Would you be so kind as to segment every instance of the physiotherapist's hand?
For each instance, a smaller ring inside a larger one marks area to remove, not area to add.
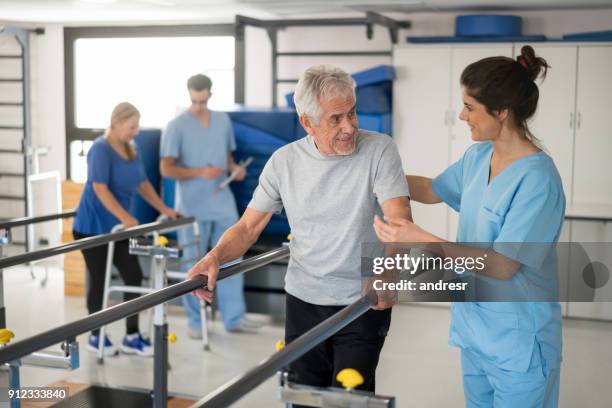
[[[206,287],[195,290],[193,293],[197,297],[210,303],[213,299],[213,293],[219,271],[219,260],[211,253],[209,253],[201,259],[198,263],[187,272],[187,279],[192,279],[200,275],[206,276],[208,280]]]
[[[139,221],[135,218],[128,214],[124,218],[120,219],[121,223],[125,229],[139,225]]]
[[[376,234],[381,242],[392,243],[410,243],[421,242],[424,236],[423,231],[419,226],[410,221],[400,218],[384,217],[384,221],[376,215],[374,219],[374,227]]]
[[[236,181],[241,181],[245,179],[247,173],[245,168],[240,166],[236,166],[234,170],[238,172],[237,173],[234,179]]]
[[[212,166],[208,166],[200,168],[200,177],[206,180],[213,180],[219,177],[224,173],[224,169],[220,167]]]

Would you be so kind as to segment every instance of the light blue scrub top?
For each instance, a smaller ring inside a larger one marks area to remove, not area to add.
[[[520,263],[521,267],[509,281],[494,280],[513,293],[521,293],[529,300],[540,299],[538,288],[554,295],[553,302],[516,301],[508,302],[453,302],[449,344],[469,350],[503,369],[525,373],[529,368],[532,356],[550,368],[558,367],[561,360],[561,309],[556,297],[558,288],[557,273],[557,260],[553,245],[523,243],[554,243],[558,241],[565,213],[565,198],[560,177],[552,159],[544,152],[535,153],[514,162],[488,183],[490,163],[493,150],[490,141],[472,145],[459,160],[433,180],[433,191],[460,215],[457,242],[470,243],[486,243],[496,251]]]
[[[209,127],[204,127],[199,120],[187,110],[168,123],[162,135],[160,157],[175,157],[177,165],[188,168],[215,166],[226,169],[226,173],[214,180],[207,180],[200,178],[196,178],[177,180],[176,200],[175,208],[186,216],[193,216],[200,221],[211,221],[232,218],[237,218],[237,210],[235,200],[229,186],[217,192],[217,187],[227,176],[228,163],[227,154],[237,149],[230,118],[225,112],[210,111]]]

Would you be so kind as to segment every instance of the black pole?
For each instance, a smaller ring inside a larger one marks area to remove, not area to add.
[[[174,220],[158,221],[129,228],[122,231],[85,238],[50,248],[44,249],[0,259],[0,269],[23,264],[77,250],[87,249],[114,241],[118,241],[155,231],[177,227],[193,223],[196,219],[193,217],[182,217]]]
[[[176,284],[157,291],[103,310],[78,320],[11,344],[0,349],[0,364],[10,362],[55,344],[102,326],[135,314],[141,311],[168,301],[197,289],[205,286],[207,281],[206,277],[201,276]],[[289,256],[289,248],[285,246],[256,256],[224,268],[220,270],[218,280],[225,279],[230,276],[249,271]]]
[[[230,381],[197,402],[191,407],[206,408],[217,408],[229,406],[280,370],[300,357],[325,340],[339,331],[368,310],[372,301],[364,296],[357,301],[346,307],[313,328],[289,344],[284,348],[244,374]]]
[[[51,214],[42,216],[32,217],[22,217],[0,222],[0,229],[9,229],[26,225],[48,221],[73,217],[76,215],[76,211],[73,210],[65,212],[56,214]]]
[[[154,408],[164,408],[167,406],[168,394],[168,380],[167,376],[168,368],[168,344],[167,340],[168,332],[168,326],[166,322],[162,325],[155,325],[154,342],[154,375],[153,404]]]

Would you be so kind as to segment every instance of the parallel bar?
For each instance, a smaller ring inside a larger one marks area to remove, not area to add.
[[[0,229],[7,229],[32,224],[48,221],[59,219],[75,217],[76,211],[72,210],[66,212],[41,216],[33,217],[22,217],[0,222]],[[6,174],[0,173],[0,177]]]
[[[13,154],[23,154],[23,152],[22,150],[14,149],[0,149],[0,153]]]
[[[300,80],[296,79],[276,79],[276,81],[274,81],[278,84],[279,83],[296,83]]]
[[[107,234],[85,238],[50,248],[44,249],[0,259],[0,269],[31,262],[50,257],[77,250],[87,249],[114,241],[120,241],[135,236],[166,228],[176,227],[189,224],[195,221],[195,217],[184,217],[176,219],[160,222],[156,222],[145,224],[127,229],[119,232]]]
[[[87,332],[99,327],[135,314],[193,291],[206,285],[207,281],[206,277],[201,276],[170,286],[155,292],[95,313],[81,319],[0,348],[0,364],[13,361],[37,351]],[[245,260],[241,262],[221,269],[217,280],[225,279],[231,276],[252,270],[289,256],[289,248],[284,246],[279,248]],[[154,223],[153,227],[147,224],[148,231],[157,227],[159,223]],[[194,221],[193,217],[181,219],[190,221],[190,223]],[[132,228],[123,232],[135,232]]]
[[[15,83],[19,83],[23,82],[23,79],[15,78],[0,78],[0,82]]]
[[[284,367],[291,363],[334,334],[370,309],[371,304],[369,299],[363,297],[358,300],[316,326],[289,344],[284,348],[244,374],[230,381],[197,402],[191,407],[206,408],[216,408],[229,406],[237,401],[243,396],[255,388]]]
[[[13,177],[15,178],[24,177],[24,174],[22,173],[15,173],[7,172],[3,172],[1,173],[0,174],[0,178],[5,177]]]
[[[24,130],[24,127],[22,126],[0,126],[0,130]]]
[[[4,195],[0,195],[0,200],[9,200],[20,201],[25,199],[25,196],[18,196]]]
[[[0,106],[22,106],[25,105],[21,102],[0,102]]]
[[[390,56],[392,55],[391,51],[338,51],[316,52],[277,52],[277,56],[281,57],[288,56],[300,57],[303,56],[361,56]]]

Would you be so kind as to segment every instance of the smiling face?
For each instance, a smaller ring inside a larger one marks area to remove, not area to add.
[[[330,156],[343,156],[352,154],[355,150],[358,125],[355,100],[352,97],[339,96],[320,101],[320,108],[321,114],[318,123],[314,123],[312,119],[303,114],[300,118],[300,121],[306,130],[314,139],[318,149],[323,155]]]
[[[139,131],[139,123],[140,115],[133,115],[127,119],[123,121],[118,120],[112,124],[112,128],[121,142],[128,143],[132,141]]]
[[[477,141],[495,140],[499,135],[503,126],[503,120],[508,113],[491,114],[487,111],[486,107],[468,94],[464,86],[462,90],[464,106],[459,116],[459,118],[467,123],[471,131],[472,140]]]

